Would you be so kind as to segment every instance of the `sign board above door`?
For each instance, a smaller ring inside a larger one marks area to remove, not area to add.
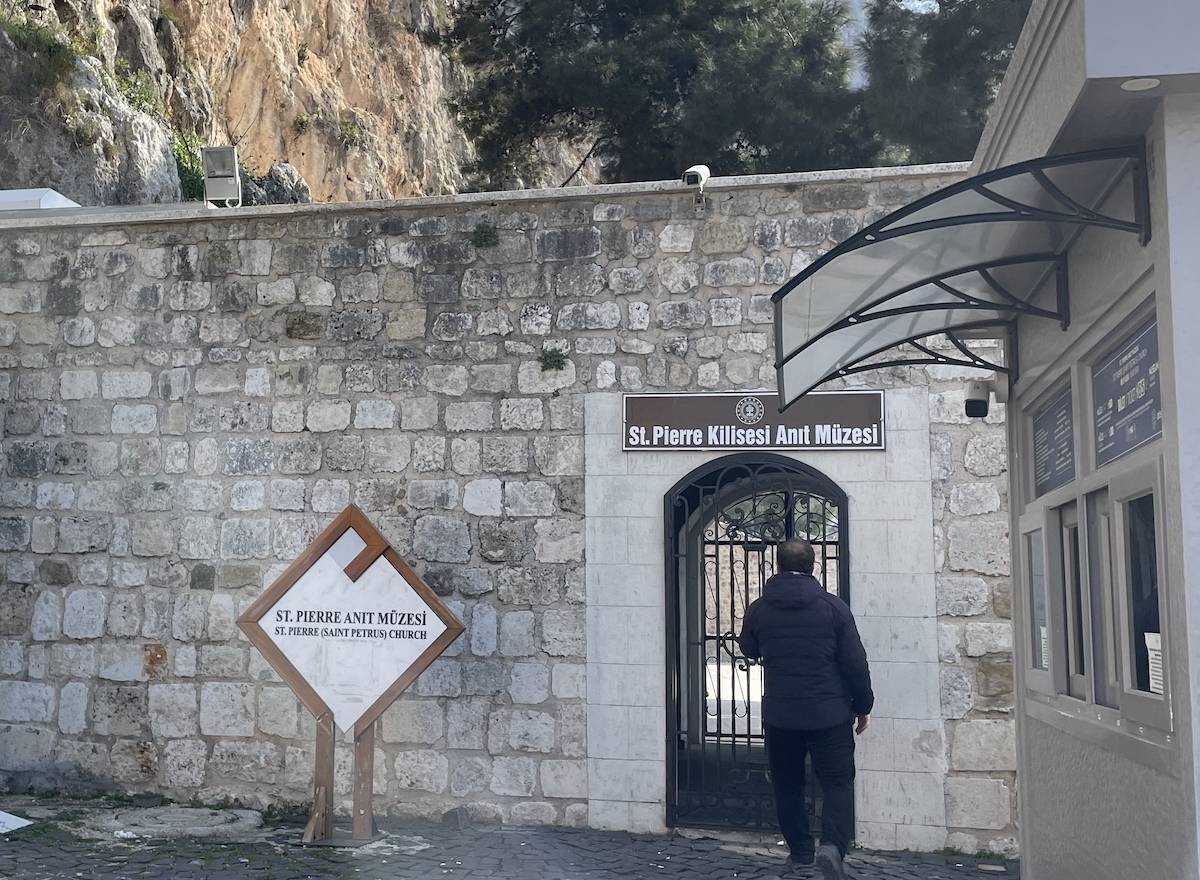
[[[811,392],[780,414],[777,393],[769,391],[695,393],[632,393],[624,395],[623,450],[628,451],[690,451],[713,450],[738,451],[771,450],[884,450],[884,392],[880,390]]]

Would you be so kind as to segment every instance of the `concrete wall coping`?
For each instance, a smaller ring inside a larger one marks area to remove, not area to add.
[[[0,230],[63,228],[174,222],[251,219],[280,219],[311,215],[435,208],[457,208],[579,199],[601,199],[644,194],[682,195],[693,191],[678,180],[660,181],[491,192],[479,192],[390,200],[248,207],[213,211],[195,203],[165,205],[81,208],[14,212],[6,216],[0,212]],[[965,174],[970,162],[735,176],[710,179],[705,188],[708,193],[751,189],[780,188],[810,184],[862,182],[902,178]]]

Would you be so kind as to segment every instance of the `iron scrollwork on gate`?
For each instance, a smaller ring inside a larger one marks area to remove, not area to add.
[[[817,471],[779,455],[733,455],[708,465],[679,483],[666,497],[668,574],[669,672],[674,705],[669,710],[672,747],[669,758],[668,820],[675,824],[702,827],[771,828],[776,824],[766,759],[761,711],[762,667],[742,654],[736,642],[746,610],[775,569],[775,545],[791,537],[806,537],[818,555],[814,573],[830,591],[846,597],[848,582],[845,494]]]

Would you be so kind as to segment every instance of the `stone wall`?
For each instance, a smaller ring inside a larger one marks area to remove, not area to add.
[[[1003,406],[995,407],[985,420],[967,419],[964,414],[963,384],[970,372],[950,367],[929,367],[932,475],[934,482],[935,551],[943,716],[946,720],[950,776],[947,781],[947,824],[952,830],[948,845],[969,851],[979,848],[1008,854],[1016,851],[1015,741],[1006,433]]]
[[[359,505],[464,620],[469,630],[384,717],[376,762],[380,810],[436,816],[459,805],[479,819],[582,825],[588,821],[584,582],[584,394],[605,390],[754,388],[773,385],[770,292],[861,224],[961,175],[961,167],[941,167],[713,181],[702,209],[681,187],[659,184],[370,204],[201,213],[138,213],[0,227],[0,368],[4,473],[0,485],[0,777],[10,785],[105,786],[259,805],[309,799],[313,722],[235,628],[236,616],[345,503]],[[949,741],[932,744],[951,765],[945,805],[954,844],[971,848],[1013,835],[1002,426],[962,421],[959,380],[916,368],[856,376],[856,385],[929,388],[934,467],[945,716],[955,720]],[[349,750],[339,751],[343,798],[347,797]]]

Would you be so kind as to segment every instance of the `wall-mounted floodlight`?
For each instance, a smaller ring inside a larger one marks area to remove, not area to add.
[[[221,147],[203,147],[201,151],[204,174],[204,187],[205,201],[209,208],[222,207],[241,207],[241,190],[236,146],[223,146]]]

